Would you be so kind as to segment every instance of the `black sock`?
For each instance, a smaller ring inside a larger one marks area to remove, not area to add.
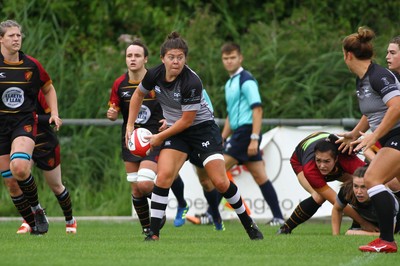
[[[171,189],[175,196],[177,200],[178,204],[179,207],[183,208],[187,206],[187,203],[185,199],[184,198],[184,184],[179,174],[172,184]]]
[[[285,222],[284,226],[292,230],[298,226],[299,224],[303,223],[312,217],[317,211],[321,206],[311,197],[310,197],[300,202],[300,203],[295,209],[289,219]]]
[[[214,187],[214,189],[208,192],[204,190],[203,191],[205,198],[206,198],[209,205],[209,207],[207,211],[213,218],[214,222],[222,223],[221,222],[222,220],[220,214],[218,207],[219,207],[220,199],[220,194]]]
[[[235,210],[242,224],[246,229],[250,227],[253,221],[252,219],[247,213],[244,205],[237,187],[235,184],[230,181],[230,185],[227,190],[222,195]]]
[[[259,186],[264,198],[269,206],[273,215],[274,218],[278,218],[283,219],[283,216],[281,210],[279,206],[278,198],[275,190],[272,184],[268,179],[265,183]]]
[[[132,194],[132,202],[138,217],[141,225],[143,229],[148,228],[150,228],[150,214],[148,201],[146,195],[145,197],[137,198],[135,198]]]
[[[73,219],[72,212],[72,205],[69,191],[65,188],[63,192],[58,195],[55,195],[63,212],[65,219],[65,221],[69,221]]]
[[[379,185],[372,188],[368,190],[369,195],[371,190],[371,189],[376,191],[375,195],[370,195],[370,198],[378,217],[378,221],[380,232],[380,238],[386,241],[392,242],[394,239],[393,231],[394,225],[394,210],[395,212],[394,204],[394,200],[395,200],[388,190],[387,191],[383,185]]]
[[[168,198],[169,190],[168,188],[162,188],[155,185],[154,184],[153,194],[152,192],[151,213],[151,223],[150,228],[154,235],[159,236],[161,222],[166,210],[168,202]],[[157,197],[157,201],[153,201],[155,196]]]
[[[28,201],[31,207],[33,207],[33,208],[39,205],[38,195],[37,188],[36,184],[32,175],[31,174],[28,178],[22,181],[17,181],[19,186],[23,193],[25,197]]]
[[[31,228],[34,228],[35,226],[34,213],[33,215],[31,207],[28,201],[24,196],[22,193],[20,196],[15,197],[11,197],[12,200],[15,206],[20,214],[26,222],[27,223],[28,223]]]

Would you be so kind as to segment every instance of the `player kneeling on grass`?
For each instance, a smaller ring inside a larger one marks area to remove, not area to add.
[[[332,231],[333,235],[339,235],[342,218],[343,209],[348,205],[349,205],[361,216],[366,220],[379,227],[379,223],[375,208],[372,203],[367,192],[367,189],[364,182],[364,175],[367,168],[366,166],[358,168],[354,173],[352,180],[345,182],[340,189],[337,195],[336,201],[332,210]],[[357,222],[353,221],[351,227],[347,230],[346,235],[372,235],[379,236],[379,232],[363,230]],[[400,231],[400,223],[399,200],[396,196],[393,195],[393,201],[395,204],[395,210],[393,214],[395,221],[395,225],[394,232],[397,233]]]
[[[316,132],[303,139],[297,146],[290,160],[293,169],[300,183],[305,190],[312,195],[300,202],[284,225],[280,227],[277,234],[290,234],[296,227],[310,219],[318,210],[325,201],[329,201],[331,204],[335,204],[336,192],[327,183],[337,180],[344,183],[347,180],[351,180],[351,176],[357,168],[366,165],[356,154],[343,154],[338,151],[338,145],[334,143],[338,139],[336,135],[325,132]],[[376,226],[373,225],[364,219],[350,207],[345,207],[344,212],[351,217],[359,222],[363,228],[368,228],[368,230],[377,230]]]

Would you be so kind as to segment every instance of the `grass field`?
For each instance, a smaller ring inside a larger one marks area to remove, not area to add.
[[[0,222],[0,265],[25,266],[42,265],[157,265],[161,266],[172,265],[286,265],[294,266],[299,265],[338,265],[345,266],[364,265],[399,265],[400,253],[392,254],[372,254],[358,252],[357,247],[370,241],[374,237],[358,236],[332,236],[329,222],[321,222],[311,221],[298,227],[291,235],[274,235],[278,227],[270,227],[261,221],[257,222],[265,237],[264,241],[250,241],[242,227],[238,221],[225,221],[226,232],[214,232],[212,226],[186,224],[180,228],[175,228],[169,220],[161,232],[161,239],[157,242],[144,242],[140,227],[137,221],[94,221],[82,220],[78,219],[78,235],[66,235],[64,222],[50,220],[50,230],[45,236],[18,235],[15,233],[20,224],[19,221],[6,221]],[[344,223],[343,230],[350,224]],[[398,241],[400,236],[395,236]]]

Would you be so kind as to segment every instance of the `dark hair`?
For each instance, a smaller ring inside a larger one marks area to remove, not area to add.
[[[373,57],[374,53],[372,42],[371,42],[375,35],[374,31],[365,26],[363,27],[359,27],[357,33],[354,33],[344,38],[342,42],[343,48],[346,52],[352,52],[357,59],[364,60],[370,59]]]
[[[4,37],[4,35],[6,32],[6,28],[17,27],[19,28],[22,33],[22,28],[16,21],[12,20],[5,20],[7,21],[2,21],[0,24],[0,36]]]
[[[342,187],[344,195],[346,201],[352,205],[354,205],[358,202],[353,190],[353,179],[352,179],[345,181],[342,185]],[[368,165],[366,165],[356,169],[353,174],[353,176],[363,178],[368,167]]]
[[[161,45],[160,52],[161,57],[164,57],[166,53],[170,50],[174,49],[178,49],[183,50],[186,58],[189,50],[188,46],[186,42],[183,38],[181,38],[179,33],[175,31],[173,31],[173,32],[169,34],[163,44]]]
[[[236,44],[238,43],[231,42],[227,42],[229,43],[225,43],[221,48],[221,54],[227,53],[231,53],[235,51],[238,51],[239,54],[241,54],[241,50],[240,45]]]
[[[144,51],[144,57],[148,57],[148,49],[144,43],[139,39],[134,39],[128,46],[125,51],[125,54],[127,49],[127,48],[132,45],[134,45],[142,47]]]
[[[328,137],[323,139],[319,140],[314,148],[314,152],[318,151],[320,152],[324,152],[331,151],[332,154],[334,158],[337,158],[339,154],[338,147],[339,145],[335,143],[338,139],[337,135],[331,134]]]
[[[394,37],[391,39],[389,43],[394,43],[398,45],[400,48],[400,35],[395,37]]]

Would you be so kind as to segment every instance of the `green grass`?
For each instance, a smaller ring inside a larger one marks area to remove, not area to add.
[[[0,259],[1,265],[119,265],[231,265],[308,265],[338,265],[345,266],[364,265],[396,265],[400,258],[400,254],[369,254],[358,252],[357,247],[370,241],[374,237],[358,236],[341,236],[335,237],[331,235],[330,224],[311,221],[298,227],[292,235],[275,235],[277,228],[267,226],[261,221],[257,222],[265,237],[264,241],[250,241],[242,227],[238,221],[225,221],[226,232],[214,232],[212,226],[203,226],[188,224],[180,228],[175,228],[170,220],[162,230],[160,242],[144,242],[138,221],[91,221],[78,219],[78,235],[66,235],[64,222],[51,221],[49,232],[43,236],[19,235],[15,233],[19,225],[18,221],[1,222],[0,230],[1,248]],[[347,228],[349,224],[344,224],[343,228]]]

